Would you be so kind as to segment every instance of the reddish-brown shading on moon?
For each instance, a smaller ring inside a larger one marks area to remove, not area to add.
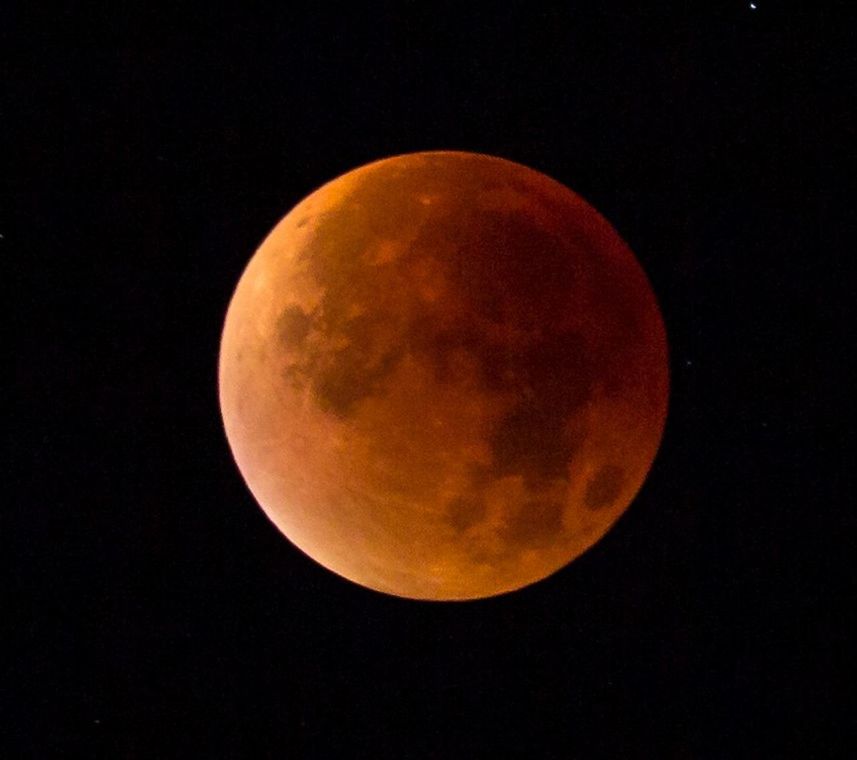
[[[229,306],[222,338],[219,372],[220,402],[228,440],[245,481],[270,519],[295,545],[330,570],[367,587],[406,597],[437,600],[480,598],[517,589],[554,573],[599,540],[628,506],[645,479],[662,437],[668,398],[668,363],[664,325],[649,283],[629,248],[595,210],[565,187],[539,173],[509,161],[478,154],[433,152],[400,156],[363,166],[325,185],[297,205],[273,230],[248,264]]]

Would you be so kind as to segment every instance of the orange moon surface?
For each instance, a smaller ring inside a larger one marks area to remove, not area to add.
[[[523,165],[481,154],[441,151],[403,155],[371,163],[340,176],[309,195],[278,223],[248,263],[227,308],[219,362],[220,405],[228,441],[243,477],[267,516],[294,545],[325,567],[361,585],[393,595],[424,600],[464,600],[492,596],[524,587],[557,571],[596,543],[625,511],[642,486],[660,444],[668,406],[669,378],[666,332],[653,290],[633,253],[604,218],[570,189]]]

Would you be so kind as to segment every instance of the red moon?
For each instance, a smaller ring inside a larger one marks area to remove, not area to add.
[[[348,172],[309,195],[281,220],[248,263],[230,303],[223,328],[219,366],[220,405],[228,441],[243,477],[267,516],[292,543],[323,566],[363,586],[397,596],[428,600],[464,600],[492,596],[527,586],[557,571],[597,542],[628,507],[645,480],[660,443],[668,405],[669,377],[666,335],[660,311],[647,278],[628,246],[598,212],[565,186],[522,165],[486,155],[446,151],[409,154],[378,161]]]

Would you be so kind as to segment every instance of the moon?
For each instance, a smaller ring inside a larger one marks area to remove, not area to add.
[[[525,587],[559,570],[598,541],[629,506],[645,480],[661,441],[668,405],[669,377],[666,333],[655,295],[635,256],[609,223],[577,194],[537,171],[504,159],[474,153],[439,151],[402,155],[370,163],[338,177],[306,197],[277,224],[248,263],[227,309],[219,357],[219,399],[226,435],[241,475],[268,518],[296,547],[328,569],[360,585],[392,595],[423,600],[466,600],[493,596]]]

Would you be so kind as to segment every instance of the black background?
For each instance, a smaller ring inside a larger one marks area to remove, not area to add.
[[[820,5],[800,12],[761,0],[672,13],[575,3],[552,11],[515,1],[480,10],[404,3],[259,14],[204,10],[3,11],[6,165],[0,248],[10,274],[11,456],[4,533],[12,542],[7,592],[3,735],[21,755],[299,757],[735,757],[808,745],[812,758],[842,754],[851,718],[834,697],[848,682],[846,647],[855,585],[843,536],[853,523],[839,424],[851,407],[840,364],[849,345],[839,288],[845,272],[837,217],[844,204],[831,179],[854,130],[845,108],[848,28]],[[548,580],[509,596],[463,604],[426,604],[382,596],[337,578],[294,549],[264,517],[241,481],[222,432],[216,393],[217,348],[228,299],[248,258],[279,217],[321,183],[368,161],[397,153],[440,148],[481,151],[525,163],[571,186],[604,214],[635,250],[661,302],[671,346],[672,398],[665,439],[649,479],[633,507],[597,547]]]

